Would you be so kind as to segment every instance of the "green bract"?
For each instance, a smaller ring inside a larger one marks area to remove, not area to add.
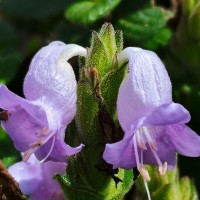
[[[92,43],[90,49],[89,47],[85,63],[80,71],[80,80],[78,84],[78,92],[77,111],[75,123],[70,125],[67,135],[67,140],[75,145],[77,140],[85,145],[81,152],[77,155],[70,157],[67,168],[67,172],[68,176],[57,175],[55,178],[59,181],[66,195],[67,199],[76,199],[78,195],[79,200],[103,200],[101,199],[110,200],[121,199],[130,188],[133,183],[133,175],[132,170],[125,170],[121,169],[117,170],[112,170],[112,165],[108,164],[103,160],[102,155],[106,142],[114,142],[123,136],[123,133],[119,126],[115,117],[116,109],[116,102],[118,90],[121,83],[127,70],[126,65],[119,66],[117,57],[123,47],[123,42],[122,33],[119,31],[115,32],[111,24],[105,23],[102,27],[99,33],[93,31],[92,36]]]
[[[187,177],[179,178],[179,172],[177,167],[175,167],[172,171],[168,171],[166,175],[162,176],[159,175],[159,174],[154,167],[147,166],[147,168],[150,174],[151,178],[151,179],[148,183],[152,199],[153,200],[172,200],[170,199],[177,200],[197,200],[198,198],[196,190],[192,181]],[[143,181],[141,177],[140,176],[136,182],[136,188],[137,186],[136,193],[135,192],[136,196],[139,200],[145,199],[144,189],[145,189],[143,185]]]

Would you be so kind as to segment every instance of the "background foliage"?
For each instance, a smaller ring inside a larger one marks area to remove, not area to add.
[[[162,59],[165,63],[173,84],[173,89],[174,101],[181,103],[191,112],[192,119],[189,125],[196,132],[200,133],[200,77],[200,58],[199,54],[200,50],[200,4],[198,0],[175,0],[171,1],[167,0],[159,0],[155,2],[147,0],[98,0],[94,1],[90,0],[29,0],[0,0],[0,83],[6,83],[11,90],[23,97],[22,87],[23,79],[28,69],[31,58],[39,48],[54,40],[61,40],[67,43],[76,43],[85,47],[90,47],[91,30],[98,31],[104,22],[111,22],[115,28],[123,31],[124,37],[124,47],[131,46],[137,46],[155,51]],[[193,179],[199,192],[200,190],[200,171],[200,158],[188,158],[179,156],[179,162],[178,164],[181,176],[187,175]],[[7,135],[0,129],[0,148],[1,146],[0,157],[6,166],[8,166],[17,160],[19,157]],[[78,65],[75,60],[71,60],[77,65],[74,69],[78,78]]]

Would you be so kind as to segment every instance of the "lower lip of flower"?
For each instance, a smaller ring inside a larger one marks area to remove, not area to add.
[[[151,135],[149,131],[149,130],[154,131],[155,127],[147,127],[143,126],[137,130],[133,136],[133,146],[135,154],[136,164],[137,164],[137,168],[144,181],[144,186],[145,186],[148,198],[148,200],[151,200],[150,192],[147,183],[147,181],[150,181],[150,177],[148,172],[143,163],[143,151],[147,151],[147,147],[146,144],[149,146],[156,161],[159,167],[159,173],[162,175],[166,174],[167,170],[167,162],[162,163],[157,153],[158,149],[156,141]],[[138,148],[138,146],[140,150],[140,154],[139,156]]]
[[[159,172],[161,175],[165,175],[167,171],[167,162],[162,163],[158,155],[158,149],[156,141],[151,135],[149,131],[149,130],[153,131],[154,127],[147,127],[143,126],[136,131],[133,137],[133,145],[137,167],[138,170],[145,181],[150,181],[150,177],[148,172],[143,163],[143,152],[148,150],[146,145],[148,145],[149,146],[156,161],[159,167]],[[140,153],[139,155],[139,150],[140,148]],[[139,149],[138,148],[139,146]]]

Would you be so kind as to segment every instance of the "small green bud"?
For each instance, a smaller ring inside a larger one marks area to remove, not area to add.
[[[86,60],[86,66],[90,68],[96,68],[98,72],[100,80],[109,72],[119,67],[118,64],[117,56],[121,51],[123,47],[123,41],[122,32],[120,31],[115,31],[111,23],[105,23],[102,27],[99,33],[99,35],[97,32],[93,31],[92,36],[92,41],[91,46],[88,51],[88,56]]]
[[[108,23],[105,23],[102,27],[100,31],[99,36],[101,39],[106,49],[108,56],[110,60],[111,62],[113,58],[116,50],[116,49],[115,32],[113,27],[112,24]]]

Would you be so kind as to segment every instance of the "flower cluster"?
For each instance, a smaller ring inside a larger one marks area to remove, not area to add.
[[[0,85],[0,108],[8,115],[2,119],[2,126],[13,140],[16,148],[22,153],[23,161],[28,161],[17,163],[10,167],[9,171],[19,183],[20,187],[25,194],[30,196],[32,200],[47,199],[60,199],[64,198],[60,188],[52,178],[55,173],[64,173],[67,165],[67,157],[80,152],[84,144],[74,148],[66,144],[64,140],[65,136],[65,130],[76,114],[77,85],[74,73],[71,66],[67,61],[72,57],[77,55],[86,57],[87,52],[86,49],[74,44],[67,45],[61,42],[56,41],[41,49],[35,56],[32,61],[24,82],[24,94],[26,99],[18,96],[7,89],[5,85]],[[171,82],[167,72],[163,64],[156,54],[150,51],[137,48],[130,47],[123,50],[119,55],[118,60],[121,64],[128,61],[129,70],[120,87],[117,100],[117,112],[119,122],[125,134],[122,140],[115,143],[107,144],[106,145],[103,155],[104,160],[113,166],[113,169],[119,168],[130,169],[136,167],[140,173],[144,180],[149,199],[150,196],[146,182],[151,180],[149,174],[144,164],[159,165],[159,174],[164,175],[168,169],[173,169],[176,162],[176,153],[193,157],[200,156],[200,137],[185,125],[190,119],[190,114],[183,106],[172,101],[172,91]]]

